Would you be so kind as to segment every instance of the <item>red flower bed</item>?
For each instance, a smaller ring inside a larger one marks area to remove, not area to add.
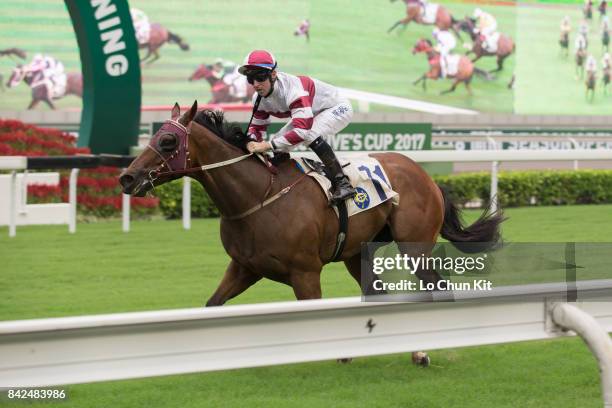
[[[76,147],[76,137],[56,129],[41,128],[13,120],[0,120],[0,155],[44,156],[63,155],[90,154],[89,149]],[[122,201],[121,190],[117,179],[121,169],[109,167],[100,167],[93,169],[83,169],[79,171],[77,194],[78,209],[80,214],[93,215],[101,217],[116,216],[120,214]],[[60,174],[60,186],[33,185],[28,187],[28,203],[38,203],[63,202],[68,201],[68,180],[69,172],[63,170]],[[147,215],[155,212],[158,205],[158,199],[153,197],[134,198],[131,201],[131,209],[137,215]]]

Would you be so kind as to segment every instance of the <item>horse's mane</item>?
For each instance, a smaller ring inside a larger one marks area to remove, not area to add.
[[[240,126],[234,122],[226,122],[224,118],[224,112],[217,110],[211,110],[208,109],[198,112],[193,120],[197,123],[203,126],[227,142],[244,150],[249,140],[243,132]]]

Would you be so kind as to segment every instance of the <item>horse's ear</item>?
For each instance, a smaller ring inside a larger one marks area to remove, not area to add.
[[[194,102],[189,112],[188,118],[188,122],[191,122],[197,113],[198,107],[198,105],[197,100],[194,100]]]
[[[173,120],[177,120],[180,115],[180,107],[177,102],[175,104],[172,109],[171,114],[171,119]]]
[[[179,121],[185,126],[187,126],[192,122],[194,118],[197,113],[198,106],[197,103],[197,99],[193,104],[189,111],[185,112],[185,114],[181,117]]]

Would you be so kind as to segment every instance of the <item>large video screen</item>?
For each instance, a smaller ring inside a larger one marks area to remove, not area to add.
[[[593,115],[610,114],[612,101],[604,86],[604,36],[607,17],[601,15],[597,3],[593,4],[591,17],[587,20],[583,2],[570,3],[534,2],[517,4],[511,1],[471,2],[422,2],[355,0],[213,0],[193,1],[131,0],[129,6],[142,12],[149,25],[148,35],[157,36],[162,29],[167,38],[157,51],[160,58],[142,62],[143,106],[165,106],[175,103],[241,101],[244,93],[232,81],[232,70],[251,49],[268,49],[276,55],[279,71],[311,76],[349,90],[370,92],[382,97],[391,96],[404,100],[430,102],[426,110],[440,114],[448,107],[484,112],[530,114]],[[55,0],[35,0],[28,3],[26,13],[21,0],[3,0],[0,4],[0,29],[3,49],[17,48],[26,51],[25,59],[13,53],[0,57],[3,88],[0,92],[0,111],[26,109],[32,101],[32,92],[26,83],[8,84],[16,64],[29,65],[37,54],[52,57],[62,63],[65,73],[78,73],[80,69],[78,47],[69,16],[63,2]],[[58,109],[81,108],[81,99],[68,89],[66,96],[58,95],[54,102]],[[398,106],[371,104],[370,111],[397,111],[405,109]],[[567,49],[561,46],[561,24],[567,15]],[[476,62],[474,53],[464,55],[475,47],[488,49]],[[590,72],[594,72],[594,93],[587,92]],[[447,93],[458,76],[461,80],[454,91]],[[442,60],[447,77],[438,77]],[[33,109],[50,109],[43,103],[38,103]],[[140,50],[142,59],[148,54],[146,46]],[[496,72],[498,61],[503,59],[503,68]],[[430,77],[415,84],[424,74]],[[576,59],[582,59],[582,69],[577,64]],[[410,19],[407,24],[395,23]]]

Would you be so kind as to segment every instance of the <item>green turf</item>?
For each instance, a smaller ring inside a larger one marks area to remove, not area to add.
[[[518,407],[601,407],[597,367],[586,347],[577,338],[551,341],[435,351],[430,353],[435,366],[427,371],[411,366],[407,354],[359,359],[346,366],[325,362],[74,386],[67,387],[70,401],[56,405],[68,407],[149,407],[153,406],[210,407],[310,407],[315,406],[362,407]],[[0,320],[191,307],[201,306],[218,283],[227,260],[218,237],[218,219],[194,220],[192,231],[182,231],[180,221],[135,221],[129,234],[121,234],[119,221],[79,224],[76,235],[68,234],[65,226],[35,226],[19,228],[17,237],[9,240],[6,228],[0,228]],[[503,231],[505,239],[516,242],[609,241],[612,234],[612,205],[596,206],[547,207],[508,209]],[[359,294],[357,286],[340,265],[330,265],[323,273],[322,285],[325,297],[354,296]],[[293,299],[291,289],[277,283],[262,281],[230,303],[245,303]],[[474,220],[478,211],[468,211],[468,219]]]

